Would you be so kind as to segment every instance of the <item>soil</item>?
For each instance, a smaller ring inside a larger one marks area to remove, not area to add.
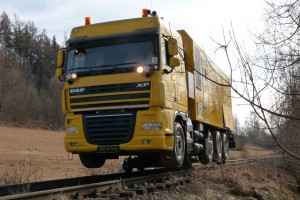
[[[77,155],[72,156],[65,151],[63,142],[64,136],[64,132],[60,131],[50,131],[35,129],[31,129],[8,127],[0,127],[0,184],[8,184],[22,182],[27,182],[66,178],[96,174],[113,173],[119,171],[119,165],[122,159],[107,161],[102,168],[94,170],[87,169],[82,166]],[[165,192],[155,193],[143,196],[138,196],[139,199],[225,199],[300,199],[300,195],[293,190],[295,183],[294,179],[281,169],[278,159],[276,162],[270,163],[263,161],[235,166],[226,166],[222,167],[208,166],[196,166],[193,175],[193,183],[190,185],[178,187]],[[272,155],[274,151],[254,146],[248,145],[245,151],[230,151],[230,159]]]
[[[34,129],[26,129],[6,127],[0,127],[0,178],[2,183],[4,179],[8,182],[15,182],[19,180],[10,180],[13,179],[21,179],[24,181],[35,181],[57,179],[72,177],[91,175],[97,173],[111,173],[118,170],[119,161],[108,161],[103,168],[96,170],[90,170],[83,167],[80,162],[78,155],[69,154],[65,151],[63,142],[64,138],[64,132],[60,131],[50,131]]]

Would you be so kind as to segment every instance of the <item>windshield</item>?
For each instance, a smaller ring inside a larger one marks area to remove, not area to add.
[[[154,65],[158,67],[159,61],[158,57],[159,53],[158,42],[158,35],[143,35],[141,36],[132,36],[128,37],[118,38],[105,39],[101,40],[77,43],[70,44],[70,49],[68,53],[67,68],[67,72],[75,72],[80,75],[92,75],[103,74],[120,73],[133,72],[138,64],[149,65]]]

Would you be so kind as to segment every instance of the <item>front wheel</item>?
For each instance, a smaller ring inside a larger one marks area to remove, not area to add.
[[[162,161],[166,167],[173,171],[174,170],[178,170],[182,168],[183,166],[186,155],[186,144],[183,130],[180,124],[176,122],[175,121],[174,132],[174,144],[173,151],[170,152],[163,156]],[[166,157],[166,161],[165,159]]]
[[[105,164],[106,158],[105,158],[99,154],[79,154],[79,156],[80,160],[84,167],[89,168],[99,168],[103,166]]]

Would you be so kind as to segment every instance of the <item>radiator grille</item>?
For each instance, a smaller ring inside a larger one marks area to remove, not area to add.
[[[84,121],[85,131],[86,137],[88,142],[92,144],[103,145],[117,145],[128,142],[132,139],[134,130],[136,112],[132,111],[131,112],[117,113],[96,114],[90,115],[84,115]]]
[[[150,82],[144,82],[140,83],[134,83],[118,84],[108,85],[96,86],[77,88],[69,88],[71,110],[74,112],[79,111],[105,110],[114,109],[114,107],[126,108],[130,108],[149,107],[150,91]]]

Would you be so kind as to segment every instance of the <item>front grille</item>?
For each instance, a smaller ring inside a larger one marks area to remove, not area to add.
[[[119,84],[105,85],[95,86],[76,88],[71,88],[69,89],[70,93],[70,96],[87,95],[97,94],[104,93],[124,92],[135,91],[146,90],[150,90],[150,82],[141,82],[143,83],[138,82],[136,83],[131,83]]]
[[[133,136],[134,129],[135,123],[136,111],[129,111],[131,112],[115,113],[95,114],[83,115],[85,132],[87,141],[92,144],[101,145],[118,145],[124,143],[129,142]]]
[[[92,86],[88,87],[74,88],[69,88],[71,110],[74,112],[82,111],[105,110],[124,108],[142,108],[149,107],[150,91],[151,86],[150,82],[139,82],[137,83],[116,84],[110,85]]]

